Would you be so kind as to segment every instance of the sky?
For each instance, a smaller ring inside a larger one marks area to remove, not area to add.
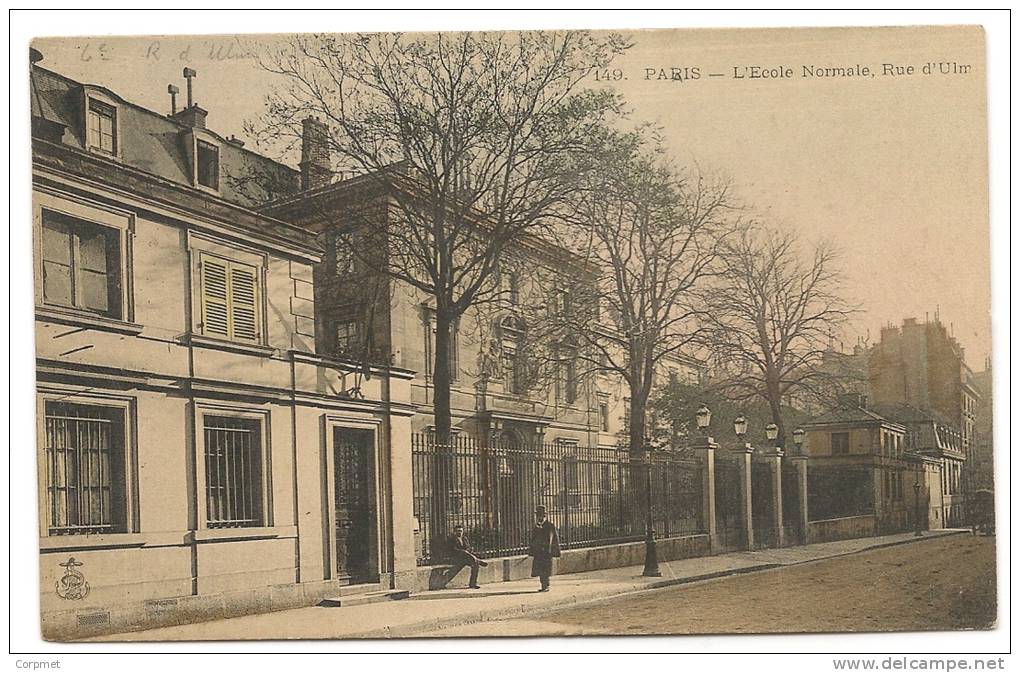
[[[910,318],[933,318],[936,312],[965,348],[967,362],[978,371],[991,351],[990,294],[984,42],[980,28],[922,27],[917,28],[636,31],[626,33],[634,46],[591,86],[612,86],[626,97],[633,121],[659,124],[676,159],[729,177],[741,202],[763,221],[798,229],[807,241],[832,240],[843,252],[846,296],[864,309],[844,342],[849,349],[859,336],[877,343],[880,327]],[[184,99],[183,66],[196,69],[195,101],[209,112],[208,126],[222,135],[244,138],[243,123],[262,114],[267,92],[278,82],[246,56],[244,40],[272,40],[272,36],[220,37],[186,37],[37,39],[32,44],[45,56],[41,65],[78,80],[107,87],[128,100],[160,112],[169,112],[168,83],[179,85]],[[839,67],[869,74],[849,76],[803,76],[806,66],[817,71]],[[926,74],[924,64],[947,64],[948,74]],[[754,66],[775,77],[752,78]]]

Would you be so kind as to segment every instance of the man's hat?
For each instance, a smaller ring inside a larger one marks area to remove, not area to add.
[[[535,513],[538,514],[546,514],[546,507],[542,505],[538,505],[535,509]]]

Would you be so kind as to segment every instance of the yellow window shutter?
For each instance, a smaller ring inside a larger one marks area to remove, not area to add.
[[[226,337],[230,337],[228,285],[228,262],[204,254],[200,261],[201,267],[202,333]]]

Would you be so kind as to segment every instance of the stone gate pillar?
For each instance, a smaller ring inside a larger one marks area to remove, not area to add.
[[[782,463],[783,451],[778,448],[767,450],[763,458],[768,462],[772,479],[772,496],[770,504],[773,515],[771,519],[776,547],[784,546],[783,506],[782,489]]]
[[[796,469],[797,475],[799,514],[799,527],[801,534],[802,544],[808,544],[812,541],[809,538],[808,486],[808,456],[804,455],[797,455],[789,458]]]
[[[753,502],[752,497],[752,456],[754,449],[750,444],[746,444],[742,447],[733,450],[734,459],[739,467],[740,517],[741,525],[745,539],[745,549],[754,550]]]
[[[711,437],[704,437],[697,440],[692,446],[701,459],[702,467],[702,494],[703,498],[702,511],[703,526],[709,537],[710,553],[716,554],[719,546],[717,532],[715,498],[715,450],[719,447]]]

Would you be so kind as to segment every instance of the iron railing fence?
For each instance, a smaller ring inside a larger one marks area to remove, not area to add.
[[[419,528],[418,562],[421,566],[444,561],[447,537],[456,525],[462,525],[472,550],[482,558],[526,553],[536,506],[545,505],[548,517],[558,528],[561,548],[577,548],[640,540],[645,534],[645,505],[650,491],[655,534],[665,537],[703,532],[702,478],[704,471],[701,461],[658,451],[648,463],[632,461],[625,449],[580,446],[564,443],[538,444],[530,446],[484,445],[471,438],[458,437],[439,445],[429,433],[412,435],[413,505]]]
[[[746,546],[746,527],[744,519],[744,506],[741,501],[744,496],[741,481],[743,477],[743,468],[739,461],[743,456],[716,456],[715,467],[715,491],[717,531],[720,546],[726,549],[736,549]]]
[[[752,523],[754,538],[754,549],[769,548],[777,546],[776,529],[777,512],[775,510],[775,490],[773,466],[770,462],[754,459],[751,464]]]
[[[782,504],[784,535],[784,545],[789,546],[803,543],[805,533],[802,529],[801,520],[801,509],[800,474],[796,462],[783,458],[781,468],[781,482]]]

